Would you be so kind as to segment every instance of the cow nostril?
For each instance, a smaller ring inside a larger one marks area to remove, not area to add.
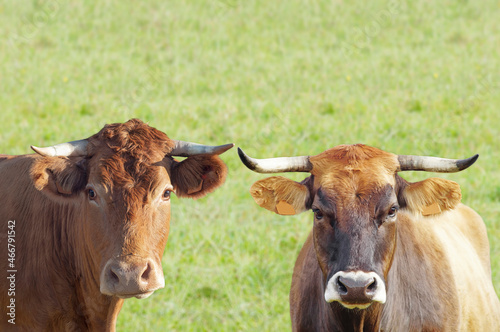
[[[377,287],[377,282],[375,278],[374,278],[372,283],[369,284],[367,288],[368,293],[374,293]]]
[[[146,267],[141,276],[141,280],[147,281],[150,277],[151,271],[152,271],[151,264],[147,262]]]
[[[111,269],[109,271],[109,277],[112,283],[119,283],[119,278],[117,274]]]
[[[338,291],[340,295],[347,295],[348,291],[346,286],[340,281],[340,278],[338,278],[337,281]]]

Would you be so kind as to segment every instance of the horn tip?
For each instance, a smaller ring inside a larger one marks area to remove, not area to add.
[[[32,146],[30,146],[33,151],[42,156],[52,156],[52,155],[48,150],[47,152],[47,148],[42,148],[31,145]]]
[[[234,147],[236,145],[233,143],[228,143],[230,144],[226,144],[221,146],[219,151],[217,151],[218,153],[216,154],[221,154]]]
[[[479,154],[475,154],[475,155],[469,158],[463,160],[459,160],[457,163],[457,167],[460,171],[465,169],[469,167],[475,163],[479,157]]]
[[[251,163],[250,159],[248,158],[251,158],[247,156],[239,146],[238,148],[238,154],[240,158],[240,159],[245,166],[251,170],[255,170],[255,165]]]

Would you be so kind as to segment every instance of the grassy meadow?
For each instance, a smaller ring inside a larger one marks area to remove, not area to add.
[[[339,144],[364,143],[395,153],[464,158],[479,152],[479,161],[467,171],[454,174],[403,173],[406,180],[415,181],[436,175],[461,183],[463,201],[483,216],[489,231],[494,286],[500,295],[500,75],[500,7],[498,1],[402,1],[398,0],[352,1],[251,1],[224,0],[202,1],[79,1],[64,0],[0,1],[0,154],[31,154],[30,145],[48,145],[87,137],[99,131],[105,123],[122,122],[136,116],[168,134],[172,138],[216,145],[232,142],[256,158],[315,154]],[[240,162],[235,148],[222,155],[230,170],[225,185],[212,194],[196,201],[173,197],[171,231],[163,259],[166,287],[145,300],[127,299],[119,317],[117,331],[290,331],[288,295],[294,261],[312,225],[312,212],[286,218],[257,207],[248,191],[252,183],[266,176],[248,171]],[[287,174],[291,179],[302,180],[305,174]]]

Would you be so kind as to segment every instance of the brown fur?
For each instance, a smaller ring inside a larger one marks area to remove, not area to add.
[[[227,168],[218,155],[198,155],[186,159],[180,162],[174,162],[172,169],[172,180],[175,185],[176,194],[180,197],[189,197],[195,199],[205,196],[208,193],[212,192],[224,182],[227,174]]]
[[[90,138],[91,155],[104,150],[99,166],[103,184],[113,190],[114,185],[124,189],[122,198],[131,213],[145,203],[144,199],[157,173],[151,166],[160,160],[171,151],[174,146],[174,142],[168,138],[166,134],[154,128],[148,126],[137,119],[133,119],[125,123],[108,125],[95,135]]]
[[[177,181],[183,189],[189,191],[198,178],[206,176],[207,185],[197,190],[196,197],[201,197],[221,185],[225,178],[224,163],[217,157],[205,156],[190,157],[178,165],[169,154],[174,143],[163,133],[133,118],[125,124],[108,125],[88,139],[90,155],[86,158],[42,157],[34,155],[0,157],[0,212],[0,255],[7,257],[7,228],[9,220],[15,220],[16,270],[16,326],[8,323],[7,308],[10,298],[4,290],[0,296],[1,313],[0,330],[8,330],[14,327],[21,331],[113,331],[124,299],[100,293],[100,276],[106,262],[113,257],[120,257],[121,261],[132,264],[144,256],[161,267],[161,260],[169,230],[170,204],[160,198],[166,188],[178,187]],[[1,276],[0,289],[7,290],[7,258],[0,262]],[[89,185],[98,194],[93,203],[88,195]],[[211,169],[217,170],[217,177],[212,176]]]
[[[31,170],[34,184],[37,190],[47,190],[48,195],[52,194],[56,197],[59,195],[70,195],[79,191],[86,185],[87,175],[84,169],[75,163],[66,158],[60,157],[49,157],[38,160],[33,166]]]
[[[312,176],[305,180],[306,186],[284,178],[273,177],[261,180],[252,186],[251,194],[260,206],[275,212],[275,204],[283,199],[297,206],[316,209],[321,212],[321,219],[315,218],[313,230],[303,247],[295,264],[290,295],[290,310],[293,331],[457,331],[500,330],[500,304],[491,283],[488,240],[483,222],[479,216],[460,204],[461,195],[459,185],[449,180],[433,178],[411,184],[396,174],[398,164],[396,155],[362,145],[334,147],[309,159],[313,165]],[[366,309],[346,309],[337,302],[327,303],[324,298],[326,282],[337,271],[360,271],[374,271],[386,280],[387,300],[385,304],[375,303]],[[397,202],[401,209],[395,222],[384,222],[392,202]],[[439,207],[432,216],[424,217],[423,212],[434,204]],[[457,250],[461,251],[462,262],[452,254]],[[295,210],[300,213],[305,208]]]

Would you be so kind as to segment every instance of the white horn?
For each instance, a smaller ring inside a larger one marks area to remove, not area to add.
[[[205,145],[189,142],[175,140],[175,146],[169,155],[174,156],[189,157],[189,156],[201,154],[208,154],[219,155],[223,153],[233,147],[234,145],[233,143],[217,146],[211,146]]]
[[[478,159],[479,155],[478,154],[466,159],[449,159],[434,157],[422,156],[402,155],[398,155],[398,159],[399,163],[398,171],[421,171],[436,172],[449,173],[461,171],[467,168],[473,164]]]
[[[252,158],[247,155],[238,147],[238,153],[243,164],[251,170],[256,172],[263,173],[297,172],[310,172],[313,168],[313,166],[309,159],[309,156],[289,157],[284,157],[264,159],[258,159]]]
[[[88,142],[85,138],[84,140],[80,140],[63,143],[47,147],[41,147],[30,146],[34,151],[40,155],[53,157],[54,156],[64,156],[68,157],[73,156],[71,157],[78,156],[87,156],[87,150]]]

